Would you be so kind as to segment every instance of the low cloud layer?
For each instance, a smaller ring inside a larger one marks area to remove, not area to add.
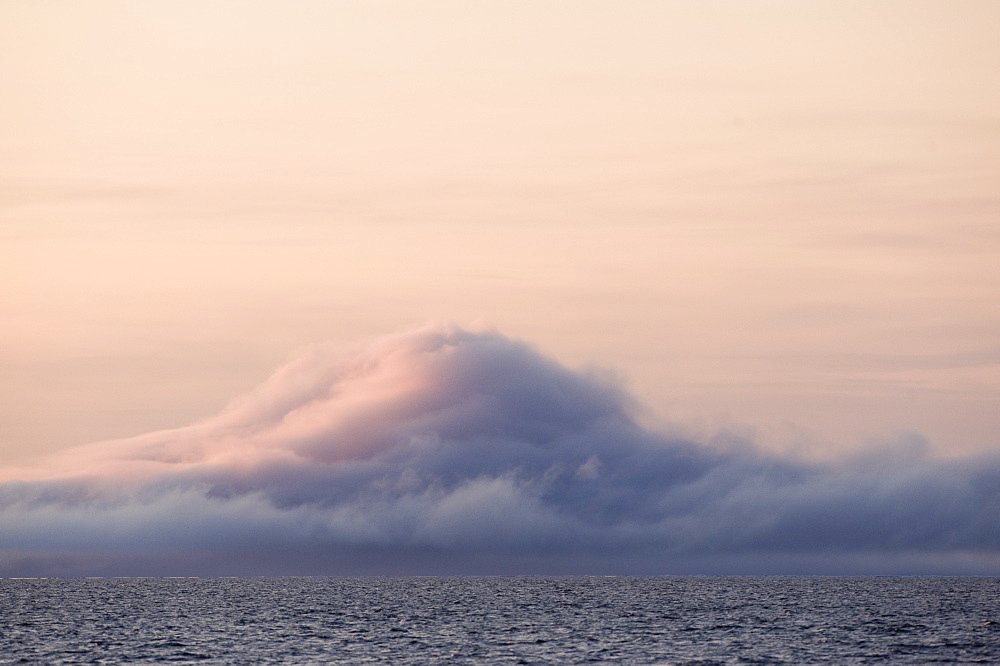
[[[942,461],[922,454],[919,439],[862,459],[836,463],[809,463],[760,452],[748,442],[730,442],[724,447],[669,437],[642,427],[633,419],[631,398],[604,377],[568,370],[526,345],[493,332],[434,326],[382,339],[363,352],[344,359],[319,346],[309,350],[217,416],[184,428],[76,448],[31,470],[8,471],[0,488],[0,575],[451,574],[578,573],[616,574],[725,573],[939,573],[1000,575],[1000,455]]]

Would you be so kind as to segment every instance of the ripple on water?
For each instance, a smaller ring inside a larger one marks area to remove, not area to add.
[[[52,664],[193,662],[204,663],[311,663],[320,662],[420,664],[444,661],[460,664],[564,663],[592,664],[753,663],[855,663],[1000,662],[1000,579],[972,578],[532,578],[344,578],[62,579],[0,580],[0,619],[0,663],[39,662]]]

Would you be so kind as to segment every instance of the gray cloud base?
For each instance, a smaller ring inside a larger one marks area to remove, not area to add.
[[[692,574],[789,573],[846,574],[1000,574],[1000,456],[935,460],[906,447],[846,463],[807,463],[760,452],[749,443],[719,448],[651,432],[634,421],[630,397],[601,377],[568,370],[524,344],[491,331],[470,332],[454,327],[428,327],[381,340],[362,353],[342,359],[317,346],[275,373],[268,381],[215,417],[185,428],[75,449],[52,464],[58,475],[0,484],[0,575],[493,574]]]

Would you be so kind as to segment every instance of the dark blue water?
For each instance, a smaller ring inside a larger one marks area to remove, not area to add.
[[[680,578],[433,578],[0,579],[0,663],[64,664],[186,662],[217,663],[568,664],[865,663],[1000,663],[1000,578],[819,578],[797,577]]]

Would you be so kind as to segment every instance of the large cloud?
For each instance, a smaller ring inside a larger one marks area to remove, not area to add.
[[[759,452],[746,442],[719,448],[658,434],[636,424],[629,396],[600,376],[570,371],[523,344],[493,332],[434,326],[383,339],[351,358],[338,358],[320,346],[308,351],[216,417],[179,429],[78,448],[0,485],[0,575],[547,573],[1000,573],[1000,460],[996,456],[957,460],[933,460],[907,446],[854,462],[806,463]]]

